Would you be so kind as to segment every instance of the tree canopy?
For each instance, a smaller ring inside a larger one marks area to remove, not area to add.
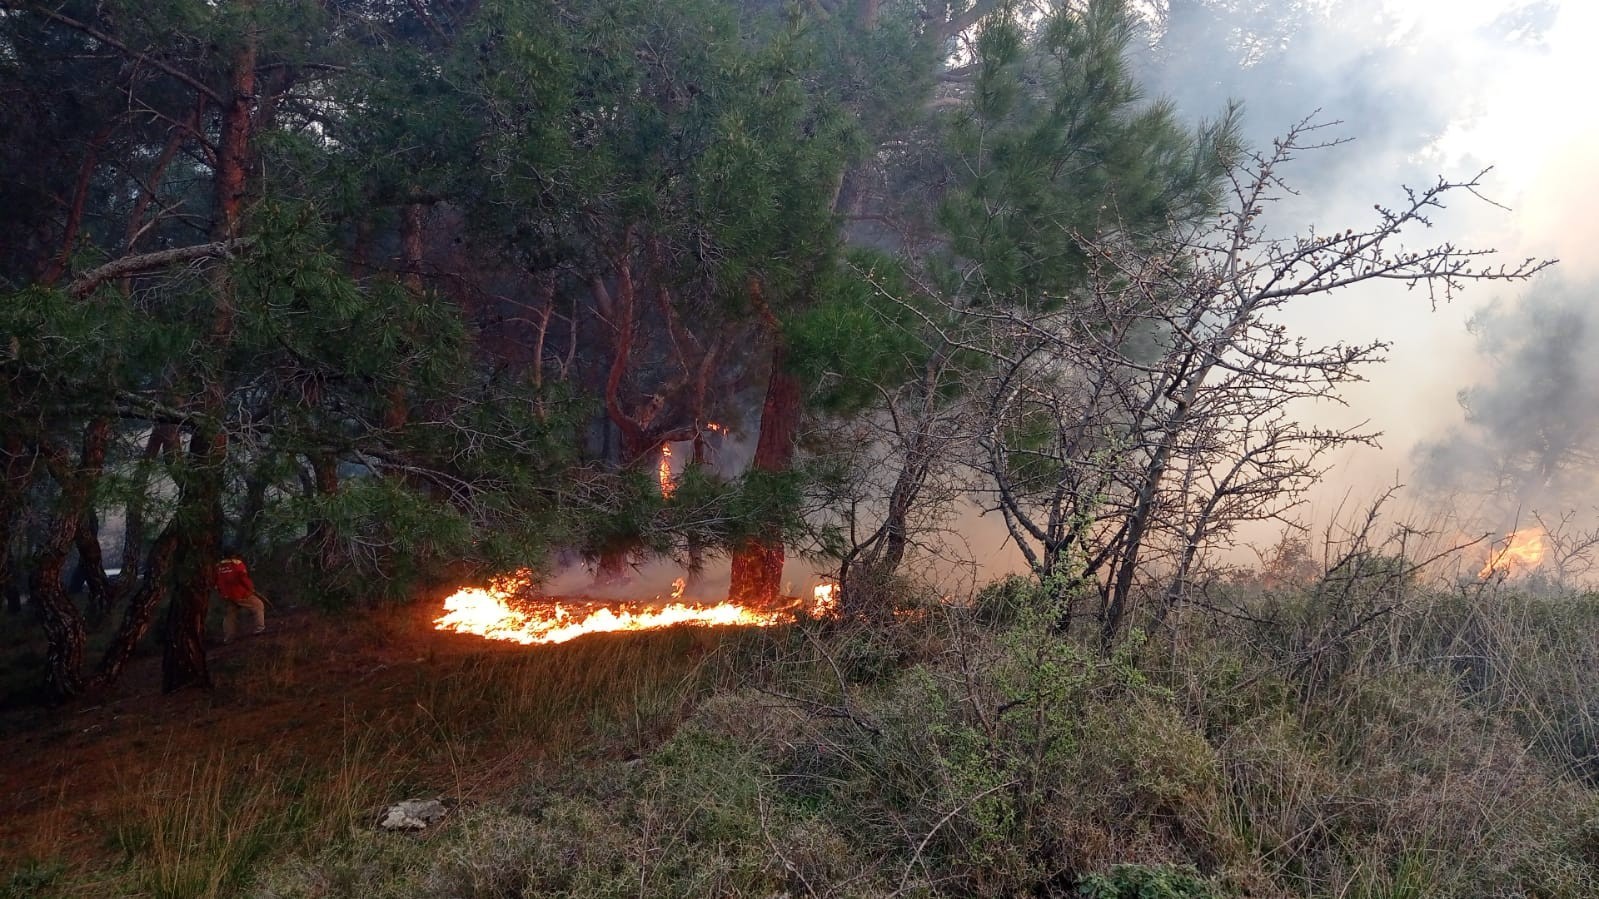
[[[787,548],[805,547],[833,558],[856,610],[899,568],[940,471],[961,468],[1017,529],[1043,543],[1034,569],[1046,576],[1085,527],[1136,534],[1111,552],[1130,570],[1186,416],[1166,403],[1199,370],[1179,338],[1201,341],[1204,371],[1221,371],[1237,333],[1199,335],[1214,319],[1215,271],[1188,242],[1230,194],[1246,201],[1233,225],[1252,220],[1232,110],[1191,125],[1141,89],[1127,60],[1140,20],[1119,0],[1028,5],[980,0],[812,0],[808,3],[500,0],[2,1],[0,13],[0,365],[0,583],[25,579],[50,641],[49,684],[63,697],[109,684],[162,611],[167,688],[208,683],[203,635],[215,560],[223,550],[249,552],[326,602],[410,595],[432,583],[582,553],[602,580],[625,578],[629,559],[668,553],[697,571],[711,555],[731,558],[734,595],[757,603],[777,598]],[[1072,421],[1053,415],[1087,391],[1115,391],[1118,403]],[[86,630],[115,623],[115,639],[95,668],[84,659]],[[1084,342],[1112,353],[1101,381],[1081,379]],[[987,446],[950,444],[988,404]],[[119,579],[108,578],[101,541],[120,534]],[[657,479],[674,443],[682,452],[675,491]],[[68,563],[87,572],[86,600],[64,591]],[[1463,273],[1412,265],[1402,276],[1424,280]],[[1101,462],[1118,451],[1134,461],[1125,473]],[[856,456],[825,446],[844,431]]]

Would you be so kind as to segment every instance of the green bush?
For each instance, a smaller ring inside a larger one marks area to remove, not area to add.
[[[1191,868],[1168,866],[1117,865],[1106,874],[1091,875],[1085,878],[1077,890],[1078,894],[1093,899],[1220,899],[1208,884]]]

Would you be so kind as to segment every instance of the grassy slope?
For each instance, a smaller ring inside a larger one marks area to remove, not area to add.
[[[1023,589],[991,594],[977,612],[927,610],[885,626],[841,629],[809,625],[753,634],[686,632],[590,639],[556,648],[495,650],[427,633],[422,618],[396,618],[259,645],[231,663],[227,690],[162,722],[163,743],[148,724],[58,743],[57,758],[121,758],[120,776],[78,798],[77,782],[23,817],[39,837],[11,889],[48,875],[51,841],[64,837],[68,862],[38,894],[307,897],[1080,895],[1150,899],[1211,896],[1471,897],[1599,895],[1599,793],[1595,792],[1599,702],[1599,602],[1590,596],[1454,595],[1413,591],[1333,601],[1311,589],[1251,598],[1254,621],[1189,616],[1182,644],[1134,642],[1110,659],[1047,634]],[[370,818],[385,800],[421,795],[459,798],[448,825],[423,837],[376,833]],[[1374,607],[1393,611],[1352,630]]]
[[[0,895],[71,895],[233,896],[238,894],[268,859],[342,840],[352,828],[368,827],[383,804],[400,798],[445,796],[470,805],[542,769],[628,756],[658,743],[684,713],[693,693],[715,683],[718,635],[685,631],[627,639],[594,639],[552,650],[513,648],[431,631],[426,608],[334,621],[306,611],[274,618],[269,635],[215,651],[217,690],[162,698],[158,690],[158,658],[141,658],[117,692],[100,703],[59,709],[14,708],[0,719],[7,750],[0,790],[10,809],[0,820]]]

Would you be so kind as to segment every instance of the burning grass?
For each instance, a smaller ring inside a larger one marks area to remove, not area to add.
[[[1548,535],[1543,527],[1535,526],[1517,530],[1508,534],[1490,548],[1489,557],[1477,576],[1481,580],[1497,576],[1505,577],[1529,573],[1537,569],[1546,555]]]
[[[816,588],[810,600],[791,599],[766,608],[725,601],[712,603],[684,600],[686,580],[678,578],[668,599],[657,598],[652,602],[621,602],[592,599],[558,599],[538,596],[531,571],[524,569],[491,581],[486,587],[464,587],[444,599],[444,614],[434,621],[437,629],[526,645],[563,643],[588,634],[663,629],[686,625],[702,627],[769,627],[793,622],[797,616],[822,617],[835,612],[834,586],[825,584]]]

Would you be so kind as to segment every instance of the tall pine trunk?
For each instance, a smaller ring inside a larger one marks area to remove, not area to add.
[[[217,536],[222,525],[220,510],[221,470],[217,460],[217,445],[221,445],[225,454],[225,439],[211,433],[206,427],[191,435],[188,468],[181,476],[180,498],[175,527],[176,584],[166,621],[163,657],[163,692],[171,692],[188,687],[210,688],[211,684],[204,645],[204,631],[214,584],[214,568],[217,561]]]
[[[82,614],[66,593],[62,580],[65,563],[77,529],[77,514],[69,508],[63,508],[52,517],[42,546],[35,557],[29,579],[30,595],[39,612],[47,640],[47,683],[54,696],[64,699],[78,695],[83,689],[81,670],[86,644],[86,630]]]
[[[224,468],[228,452],[226,424],[226,353],[233,340],[236,313],[233,286],[226,264],[217,265],[211,278],[212,310],[208,341],[211,359],[199,361],[198,419],[190,442],[187,471],[183,473],[177,522],[175,594],[168,613],[163,660],[163,691],[168,692],[192,686],[207,688],[211,685],[203,641],[222,521],[221,508]],[[239,237],[244,200],[247,192],[253,129],[252,109],[256,94],[257,35],[248,24],[231,67],[229,91],[223,109],[214,176],[215,216],[212,229],[214,239],[223,240]],[[240,0],[241,13],[253,13],[254,0]]]
[[[110,612],[113,595],[105,569],[102,550],[99,541],[99,524],[97,515],[92,506],[85,509],[80,518],[73,542],[78,552],[77,567],[86,586],[91,618],[98,623]]]
[[[109,420],[100,417],[85,428],[80,460],[76,467],[72,465],[65,446],[52,442],[41,443],[39,452],[60,487],[60,498],[30,572],[30,593],[39,609],[47,640],[47,682],[57,698],[71,698],[83,691],[82,668],[86,642],[86,630],[83,615],[64,590],[62,576],[67,557],[79,532],[92,489],[103,468],[110,432]]]
[[[789,471],[792,467],[798,431],[802,392],[798,378],[785,369],[787,349],[780,335],[774,330],[772,368],[763,405],[759,435],[753,466],[758,471],[776,473]],[[749,541],[732,554],[729,596],[731,601],[755,605],[773,603],[779,599],[785,558],[781,535],[770,531]]]

